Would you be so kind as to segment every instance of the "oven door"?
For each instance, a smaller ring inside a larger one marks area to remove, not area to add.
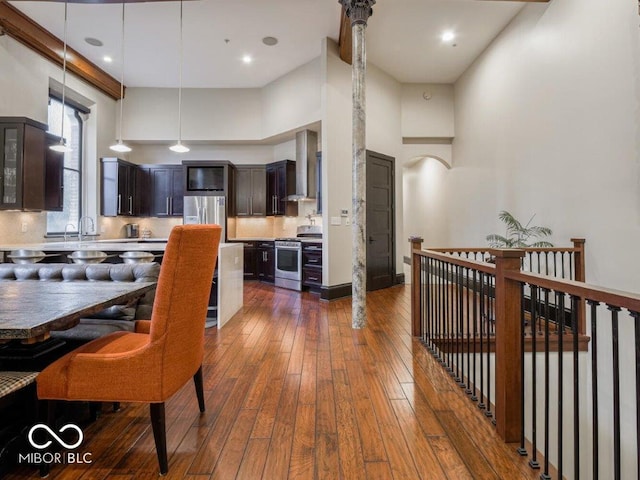
[[[282,247],[276,246],[275,251],[276,258],[275,259],[275,276],[281,278],[299,281],[301,278],[301,248],[297,247]]]

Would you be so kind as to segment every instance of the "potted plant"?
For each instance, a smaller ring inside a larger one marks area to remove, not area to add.
[[[513,215],[504,210],[499,213],[499,218],[506,226],[506,233],[504,236],[499,234],[489,234],[486,239],[492,248],[515,248],[538,247],[553,247],[553,244],[548,241],[540,239],[551,236],[552,232],[548,227],[531,226],[531,222],[535,216],[535,213],[524,226]]]

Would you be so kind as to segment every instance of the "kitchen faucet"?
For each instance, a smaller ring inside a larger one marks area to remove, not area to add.
[[[83,241],[83,235],[82,230],[83,220],[86,219],[90,221],[90,227],[91,225],[90,232],[94,232],[95,228],[95,224],[93,219],[89,216],[83,216],[79,219],[78,226],[79,226],[78,231],[78,241],[81,242]],[[89,232],[89,231],[85,230],[85,234],[86,236]]]
[[[76,229],[76,227],[75,225],[71,223],[67,223],[65,226],[64,233],[64,242],[67,242],[68,234],[68,228],[69,226],[72,227],[72,231]]]

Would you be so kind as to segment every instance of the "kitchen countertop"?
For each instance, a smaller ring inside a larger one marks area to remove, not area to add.
[[[140,242],[131,240],[127,241],[115,239],[117,241],[103,240],[99,241],[73,242],[56,242],[6,245],[0,245],[0,251],[8,251],[21,249],[25,249],[48,252],[70,252],[78,250],[93,250],[122,252],[127,251],[165,251],[167,243],[160,241],[150,241]],[[221,243],[219,248],[223,248],[229,244]]]
[[[261,237],[259,238],[238,238],[228,239],[229,242],[243,242],[264,241],[275,241],[281,238],[273,238]],[[322,238],[311,238],[299,237],[294,240],[299,241],[302,243],[322,243]]]

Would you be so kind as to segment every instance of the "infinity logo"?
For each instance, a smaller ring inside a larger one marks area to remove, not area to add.
[[[53,441],[49,440],[42,444],[39,444],[34,441],[33,437],[34,431],[41,429],[46,431],[62,446],[68,449],[73,449],[79,446],[83,440],[83,432],[76,424],[70,424],[64,425],[59,431],[60,434],[69,429],[75,430],[78,434],[78,439],[76,443],[68,444],[62,439],[52,430],[46,424],[36,424],[29,430],[28,439],[31,445],[35,448],[40,449],[44,449],[51,445]]]

